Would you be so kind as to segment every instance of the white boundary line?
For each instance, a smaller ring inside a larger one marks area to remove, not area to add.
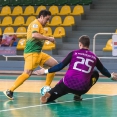
[[[69,101],[67,101],[54,103],[44,104],[32,106],[23,107],[19,108],[8,109],[4,110],[0,110],[0,112],[6,112],[16,110],[26,109],[31,108],[39,107],[47,105],[51,105],[63,103],[72,102],[76,102],[73,100]],[[107,97],[117,96],[117,95],[108,95],[106,96],[102,96],[90,98],[86,98],[82,100],[87,100],[100,98]]]

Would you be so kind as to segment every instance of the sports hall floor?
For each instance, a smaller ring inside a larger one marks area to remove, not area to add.
[[[15,91],[14,95],[15,99],[12,101],[8,100],[3,94],[2,92],[12,85],[13,82],[16,77],[15,75],[1,75],[0,78],[0,117],[117,117],[117,82],[114,82],[107,78],[100,78],[98,81],[87,94],[83,95],[83,101],[79,102],[77,102],[73,101],[73,95],[71,94],[66,95],[56,100],[56,102],[53,102],[45,104],[41,104],[39,98],[40,100],[40,95],[39,91],[42,86],[44,85],[45,77],[45,76],[38,77],[36,76],[31,76],[29,80],[28,80],[21,86],[16,90]],[[61,76],[58,77],[56,76],[52,84],[52,86],[54,86]]]

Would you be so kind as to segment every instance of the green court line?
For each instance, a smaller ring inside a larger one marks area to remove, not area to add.
[[[0,76],[1,81],[2,80],[6,80],[6,79],[10,80],[14,80],[18,77],[16,76],[11,76],[4,75]],[[32,76],[27,80],[45,80],[47,78],[43,76],[40,77],[39,75],[39,77],[37,76]],[[115,82],[113,81],[112,80],[108,78],[104,78],[100,77],[98,81],[99,82]],[[59,78],[61,77],[57,78],[59,77],[55,77],[54,80],[57,81],[61,79],[63,77]]]

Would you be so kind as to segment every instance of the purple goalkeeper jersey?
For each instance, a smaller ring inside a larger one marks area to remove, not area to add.
[[[63,79],[62,79],[65,85],[70,88],[76,90],[86,90],[90,88],[90,81],[93,70],[96,65],[97,59],[96,55],[94,54],[90,51],[86,49],[79,49],[81,50],[77,50],[73,51],[71,59],[68,70],[67,71]]]
[[[76,90],[81,91],[85,90],[85,91],[90,89],[91,87],[91,78],[95,65],[99,71],[104,75],[108,77],[111,77],[111,75],[109,71],[104,67],[100,61],[97,56],[87,49],[81,49],[79,50],[75,50],[69,53],[65,59],[57,65],[56,65],[53,67],[49,69],[48,70],[49,73],[51,73],[59,71],[69,64],[69,67],[64,77],[65,78],[62,78],[59,82],[59,83],[64,82],[65,85],[70,88]]]

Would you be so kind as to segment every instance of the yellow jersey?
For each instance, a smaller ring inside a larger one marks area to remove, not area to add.
[[[32,38],[32,33],[37,32],[43,35],[44,31],[44,29],[41,24],[38,20],[39,19],[35,19],[34,21],[29,24],[27,31],[27,38],[26,45],[24,51],[24,53],[26,53],[39,52],[37,53],[41,52],[44,42],[44,40],[40,40],[35,38]]]

